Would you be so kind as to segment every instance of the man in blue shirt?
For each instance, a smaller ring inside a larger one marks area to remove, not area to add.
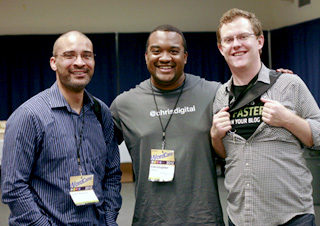
[[[48,89],[31,98],[19,107],[8,119],[4,141],[1,179],[2,201],[10,206],[11,213],[9,219],[9,225],[37,225],[41,226],[50,225],[117,225],[116,220],[121,204],[121,198],[120,194],[121,184],[120,158],[117,144],[113,129],[113,123],[110,111],[102,101],[95,99],[84,89],[93,76],[95,63],[92,43],[89,38],[79,31],[71,31],[60,36],[56,41],[53,48],[53,55],[50,60],[51,67],[56,73],[56,82]],[[102,109],[100,115],[94,110],[97,105]]]

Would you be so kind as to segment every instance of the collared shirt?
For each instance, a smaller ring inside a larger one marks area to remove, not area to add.
[[[228,191],[228,204],[227,211],[230,218],[235,225],[240,226],[273,226],[285,223],[295,216],[301,214],[310,213],[314,213],[311,182],[312,176],[303,157],[303,148],[300,142],[294,135],[284,128],[278,127],[274,127],[262,122],[254,133],[247,140],[233,132],[230,132],[222,139],[227,153],[226,164],[225,185]],[[302,118],[306,119],[311,128],[313,137],[314,148],[320,148],[320,111],[316,102],[306,86],[298,76],[287,74],[282,74],[275,84],[262,96],[265,98],[275,100],[279,102]],[[231,79],[218,90],[214,104],[214,114],[223,107],[228,106],[229,94],[231,83]],[[269,76],[269,70],[263,64],[257,80],[270,83]]]
[[[121,188],[120,156],[113,129],[113,121],[108,107],[100,101],[103,121],[103,129],[93,110],[93,102],[85,91],[83,111],[79,114],[72,110],[60,92],[56,83],[52,87],[38,94],[19,107],[8,119],[4,141],[2,167],[2,201],[10,206],[11,212],[9,219],[9,225],[75,225],[79,226],[86,225],[117,225],[116,220],[121,204],[120,188]],[[79,167],[77,161],[77,147],[76,143],[79,139],[83,126],[82,143],[80,149],[80,157],[82,170],[84,175],[94,174],[93,189],[99,200],[95,205],[76,206],[69,195],[70,185],[70,177],[80,175]]]

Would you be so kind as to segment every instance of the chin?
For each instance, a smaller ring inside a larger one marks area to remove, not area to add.
[[[174,75],[156,75],[156,80],[157,80],[162,83],[170,83],[173,79],[174,81]]]
[[[232,67],[236,69],[246,68],[248,66],[247,62],[242,62],[244,61],[240,62],[234,62],[232,63]]]

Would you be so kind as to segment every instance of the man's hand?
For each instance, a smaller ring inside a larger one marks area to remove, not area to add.
[[[273,100],[261,98],[261,100],[264,104],[263,110],[262,113],[262,120],[266,123],[272,126],[279,127],[285,127],[286,119],[287,119],[286,115],[291,113],[290,111],[281,104],[278,102]]]
[[[231,128],[230,115],[227,111],[230,108],[228,107],[224,107],[217,113],[213,116],[213,120],[211,130],[210,132],[212,139],[222,139]]]
[[[292,70],[280,68],[275,71],[279,72],[284,73],[294,74]]]
[[[300,117],[290,110],[283,106],[283,105],[276,101],[261,98],[261,100],[264,104],[262,115],[262,120],[266,123],[272,126],[285,128],[298,138],[305,146],[311,147],[314,145],[313,141],[312,132],[308,122],[304,119]]]

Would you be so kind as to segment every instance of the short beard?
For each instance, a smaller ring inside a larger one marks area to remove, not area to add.
[[[60,82],[64,87],[73,92],[77,93],[82,92],[85,88],[90,82],[92,78],[92,74],[85,82],[78,84],[80,83],[75,83],[70,80],[72,79],[62,79],[61,77],[59,78]]]

